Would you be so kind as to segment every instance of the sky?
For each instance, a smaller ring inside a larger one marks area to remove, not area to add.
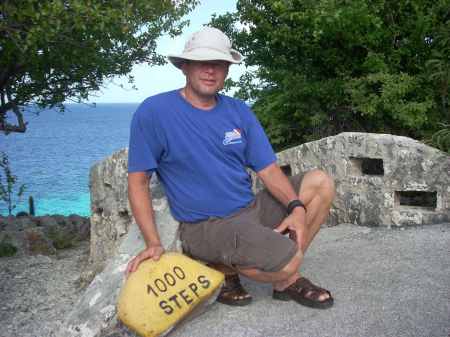
[[[110,103],[141,102],[147,97],[158,93],[183,87],[185,82],[185,78],[179,69],[175,68],[172,64],[168,63],[163,66],[150,66],[146,64],[135,65],[132,72],[137,90],[132,89],[125,77],[114,78],[111,83],[105,83],[105,87],[100,91],[91,96],[90,102],[101,103]],[[200,29],[210,21],[212,14],[223,14],[227,12],[234,12],[236,8],[236,0],[202,0],[196,8],[185,17],[190,21],[189,26],[185,27],[182,34],[173,39],[167,36],[161,37],[158,41],[157,52],[163,55],[174,54],[179,54],[182,52],[185,42],[191,34]],[[232,65],[228,76],[237,80],[243,71],[244,65]],[[120,88],[121,84],[125,88]]]

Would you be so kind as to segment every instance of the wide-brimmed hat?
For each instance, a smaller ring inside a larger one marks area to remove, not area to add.
[[[168,58],[172,64],[179,68],[185,60],[204,61],[221,60],[236,64],[240,63],[243,59],[243,56],[237,51],[231,48],[231,42],[227,36],[223,32],[218,29],[210,27],[206,27],[201,30],[193,34],[187,41],[184,47],[183,53],[179,55],[169,54]]]

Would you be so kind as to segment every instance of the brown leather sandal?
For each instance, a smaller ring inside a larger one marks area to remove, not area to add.
[[[302,277],[295,282],[284,290],[280,291],[274,290],[272,296],[274,299],[286,301],[293,300],[300,304],[313,308],[324,309],[330,308],[333,304],[334,300],[329,291],[325,289],[319,287],[315,285],[306,278]],[[325,300],[321,301],[319,299],[320,295],[324,294],[324,293],[328,294],[329,298]]]
[[[244,289],[240,282],[239,276],[237,273],[225,275],[225,283],[220,292],[218,296],[217,301],[223,304],[234,306],[243,306],[247,305],[251,303],[252,299],[251,295]]]

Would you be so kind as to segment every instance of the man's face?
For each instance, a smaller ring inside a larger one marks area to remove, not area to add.
[[[225,79],[228,73],[229,63],[225,61],[216,60],[218,61],[191,61],[185,62],[182,66],[183,73],[186,75],[187,82],[186,87],[195,95],[203,97],[212,97],[223,88]]]

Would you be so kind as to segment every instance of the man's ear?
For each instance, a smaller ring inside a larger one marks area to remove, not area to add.
[[[228,76],[229,72],[229,70],[231,63],[228,63],[228,65],[226,71],[226,78]]]
[[[184,75],[187,75],[187,72],[186,67],[188,66],[188,62],[184,61],[183,61],[180,67]]]

